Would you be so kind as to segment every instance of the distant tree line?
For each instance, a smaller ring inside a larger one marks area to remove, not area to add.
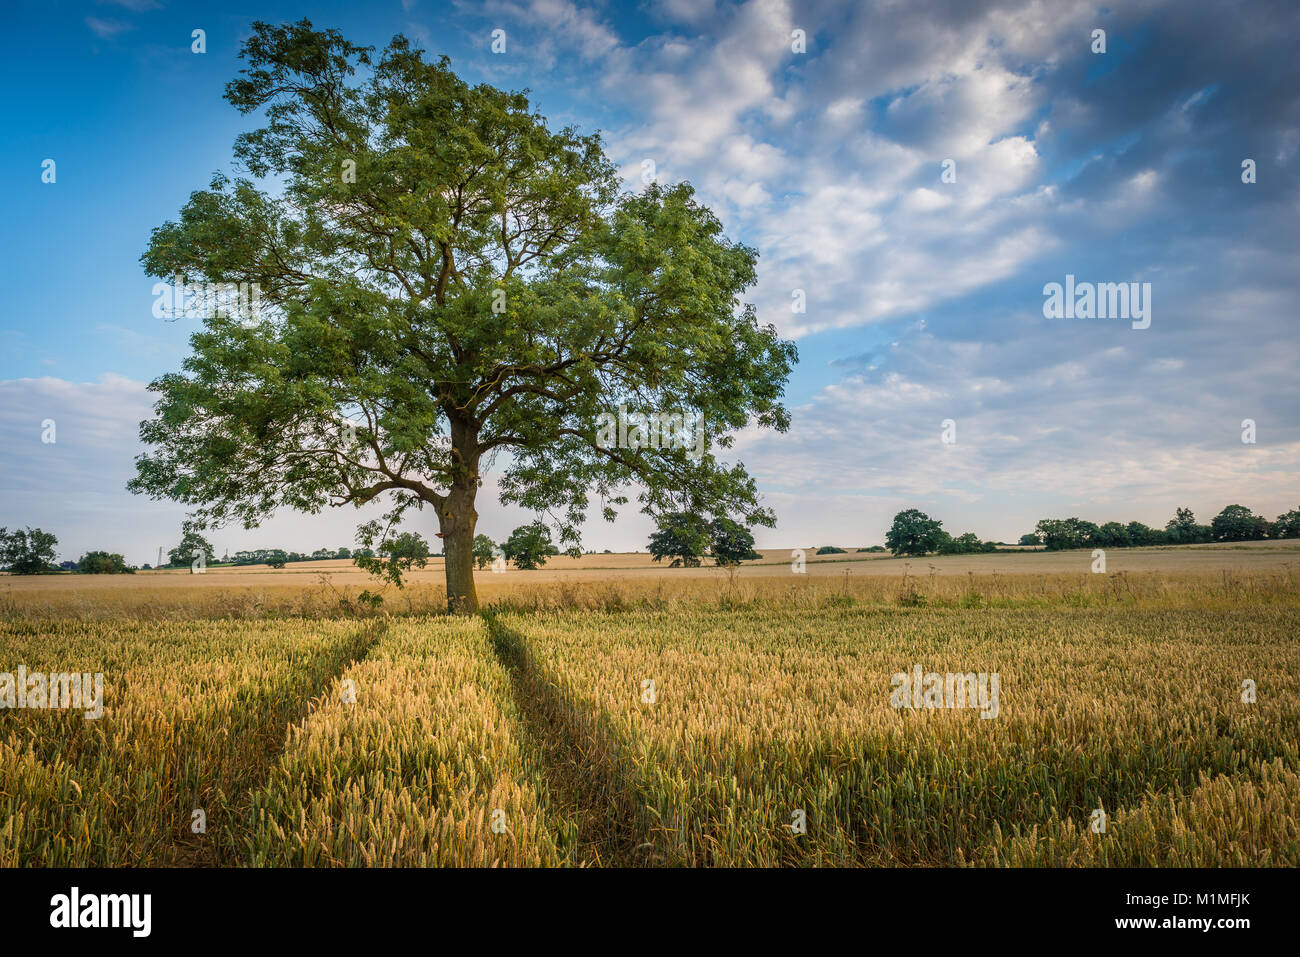
[[[1198,524],[1191,509],[1179,508],[1162,531],[1135,521],[1126,525],[1113,521],[1100,525],[1074,517],[1063,519],[1045,519],[1038,522],[1035,531],[1021,537],[1020,544],[1042,546],[1048,551],[1078,548],[1111,548],[1252,541],[1270,539],[1300,538],[1300,507],[1284,513],[1271,522],[1241,504],[1226,506],[1208,525]]]
[[[237,551],[234,556],[226,556],[221,562],[240,566],[266,564],[274,568],[282,568],[289,563],[341,559],[354,559],[358,557],[374,557],[375,553],[372,549],[364,548],[353,550],[347,547],[335,549],[320,548],[309,554],[279,549],[258,549]],[[172,565],[190,565],[192,560],[177,561],[173,559]],[[189,552],[194,557],[198,552]]]
[[[1191,509],[1179,508],[1163,529],[1156,529],[1136,521],[1125,524],[1113,521],[1099,525],[1076,517],[1039,520],[1034,531],[1021,536],[1019,544],[1053,550],[1084,548],[1114,548],[1300,538],[1300,507],[1284,513],[1271,522],[1241,504],[1226,506],[1208,525],[1198,524]],[[996,542],[982,542],[972,532],[953,537],[943,530],[942,523],[915,509],[908,509],[896,514],[885,541],[889,549],[895,556],[920,556],[930,554],[961,554],[996,551]]]
[[[292,563],[327,560],[352,559],[360,568],[401,585],[404,572],[426,567],[429,557],[440,557],[417,532],[391,533],[374,522],[361,528],[358,547],[322,548],[306,553],[276,548],[247,549],[217,559],[214,548],[196,526],[185,523],[180,543],[168,551],[166,568],[191,567],[202,555],[202,565],[267,566],[278,569]],[[16,574],[42,574],[63,571],[95,574],[136,572],[120,554],[103,551],[90,551],[78,562],[55,563],[57,539],[53,534],[31,527],[12,531],[0,527],[0,569]],[[544,565],[548,557],[560,554],[545,523],[537,522],[516,528],[499,547],[484,535],[475,536],[474,557],[481,569],[499,553],[522,569],[533,569]],[[577,558],[584,552],[575,546],[565,553]]]
[[[0,569],[18,575],[47,574],[61,571],[88,574],[129,574],[138,571],[137,567],[129,564],[121,554],[102,550],[87,551],[77,562],[67,561],[56,563],[57,536],[41,529],[30,527],[11,531],[0,527]],[[354,550],[344,547],[337,549],[318,549],[310,555],[281,549],[257,549],[237,552],[233,558],[225,556],[220,563],[239,565],[265,564],[281,569],[286,563],[374,556],[374,552],[367,548]],[[206,565],[219,564],[212,546],[196,531],[187,528],[180,544],[170,550],[165,568],[188,567],[202,554]],[[146,570],[152,569],[148,563],[140,567]]]
[[[57,536],[38,528],[28,527],[10,532],[7,528],[0,528],[0,568],[16,575],[48,574],[62,570],[90,574],[128,574],[136,572],[136,568],[128,564],[122,555],[99,550],[89,551],[76,563],[68,562],[55,565]]]
[[[1272,522],[1237,503],[1224,508],[1208,525],[1198,524],[1191,509],[1179,508],[1162,531],[1137,522],[1096,524],[1076,517],[1039,520],[1034,531],[1021,536],[1018,544],[1056,550],[1083,548],[1114,548],[1300,538],[1300,507],[1283,513]],[[217,562],[211,544],[187,522],[180,543],[168,552],[169,567],[185,567],[203,555],[205,564],[262,565],[280,569],[290,563],[350,558],[361,568],[401,584],[402,573],[426,566],[431,553],[427,542],[417,533],[405,532],[390,537],[374,523],[361,529],[358,548],[318,549],[309,554],[279,549],[242,550]],[[686,511],[662,515],[648,549],[654,561],[672,558],[671,567],[698,567],[706,556],[722,567],[760,558],[748,527],[723,516],[710,521]],[[10,530],[0,527],[0,569],[18,575],[46,574],[62,570],[88,574],[128,574],[137,571],[120,554],[101,550],[88,551],[79,561],[55,564],[57,539],[53,534],[34,527]],[[896,513],[884,543],[895,556],[953,555],[995,552],[998,543],[982,541],[971,531],[954,537],[942,528],[942,522],[914,508]],[[551,556],[560,554],[545,523],[538,521],[516,528],[500,546],[481,533],[473,539],[473,561],[481,570],[499,556],[525,571],[542,567]],[[819,555],[845,553],[845,549],[827,545],[816,549]],[[578,559],[585,553],[576,545],[564,553]],[[870,546],[857,552],[885,551],[881,546]]]

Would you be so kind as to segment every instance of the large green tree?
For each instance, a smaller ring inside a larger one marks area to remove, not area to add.
[[[663,514],[659,517],[657,530],[650,537],[648,550],[654,561],[658,562],[665,558],[672,558],[671,567],[698,567],[710,543],[710,531],[708,522],[697,514],[683,511]]]
[[[390,526],[409,508],[433,507],[445,545],[447,596],[453,611],[476,610],[472,551],[482,470],[501,452],[501,500],[551,516],[566,544],[575,544],[593,496],[609,521],[636,486],[640,508],[653,515],[685,508],[774,525],[745,469],[714,458],[748,422],[785,431],[790,419],[780,400],[796,352],[740,298],[755,279],[756,251],[726,239],[718,219],[682,184],[623,195],[598,135],[551,129],[523,94],[468,84],[398,35],[379,55],[305,21],[284,26],[255,23],[241,53],[248,67],[227,86],[226,98],[245,115],[261,111],[266,125],[238,136],[234,153],[252,178],[217,176],[154,234],[142,260],[153,277],[258,285],[258,317],[208,315],[183,370],[155,380],[156,416],[140,428],[151,449],[139,458],[132,490],[185,502],[203,522],[256,524],[278,506],[308,511],[386,499]],[[624,405],[633,411],[702,415],[709,447],[701,457],[682,447],[622,448],[599,439],[597,418]]]
[[[202,555],[205,565],[214,563],[216,559],[214,549],[210,542],[195,528],[186,522],[182,528],[183,532],[181,542],[168,552],[168,564],[174,566],[190,565]]]
[[[40,574],[53,570],[57,537],[38,528],[15,529],[12,533],[0,526],[0,567],[15,575],[25,575]]]
[[[1197,524],[1193,510],[1179,507],[1176,511],[1176,516],[1166,524],[1165,535],[1166,541],[1171,544],[1193,544],[1210,542],[1213,538],[1212,529],[1208,526]]]
[[[544,523],[537,521],[525,526],[517,527],[502,545],[504,556],[522,570],[535,570],[546,564],[548,556],[555,553],[549,530]]]
[[[1100,530],[1096,524],[1076,517],[1063,519],[1043,519],[1036,524],[1036,533],[1047,550],[1058,550],[1095,547]]]
[[[476,569],[482,569],[492,562],[496,553],[496,546],[488,536],[481,534],[475,534],[472,546],[472,552]]]
[[[722,566],[738,565],[742,562],[759,559],[763,556],[754,549],[754,536],[744,525],[726,517],[718,517],[711,522],[709,528],[709,550],[717,565]]]
[[[1093,545],[1104,548],[1116,548],[1127,547],[1133,544],[1132,539],[1126,526],[1118,522],[1112,521],[1100,525]]]
[[[1300,537],[1300,507],[1289,511],[1278,516],[1274,525],[1274,538],[1295,538]]]
[[[1166,540],[1165,534],[1140,522],[1132,521],[1126,527],[1131,546],[1147,546],[1164,544]]]
[[[1255,515],[1250,508],[1237,504],[1227,505],[1212,521],[1211,525],[1213,540],[1223,542],[1257,540],[1267,538],[1269,530],[1269,523],[1264,517]]]
[[[86,574],[133,574],[135,569],[129,566],[121,554],[100,550],[96,550],[84,554],[77,564],[77,570]]]
[[[923,556],[938,549],[944,540],[945,534],[942,529],[942,522],[931,518],[917,509],[908,509],[895,514],[890,530],[886,533],[885,544],[895,556]]]

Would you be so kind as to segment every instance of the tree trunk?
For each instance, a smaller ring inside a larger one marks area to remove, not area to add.
[[[474,504],[477,482],[467,486],[453,486],[439,512],[440,526],[443,537],[448,610],[456,614],[471,615],[479,611],[473,572],[473,544],[477,515]]]

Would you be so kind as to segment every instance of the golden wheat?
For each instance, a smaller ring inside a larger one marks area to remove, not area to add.
[[[987,843],[998,835],[1015,840],[1039,824],[1087,820],[1098,807],[1109,813],[1196,785],[1204,775],[1230,775],[1234,783],[1255,786],[1271,760],[1296,768],[1300,709],[1293,691],[1300,655],[1294,636],[1300,617],[1291,609],[1243,609],[1236,612],[1005,611],[900,610],[832,609],[815,618],[757,612],[737,613],[513,616],[500,625],[527,636],[535,673],[556,688],[555,707],[594,761],[612,762],[637,795],[628,805],[654,858],[680,864],[873,864],[998,863]],[[890,705],[891,676],[918,664],[928,672],[997,672],[1001,677],[1000,713],[984,721],[977,710],[899,710]],[[1299,861],[1293,840],[1275,847],[1275,861]],[[1274,790],[1292,820],[1296,815],[1295,791]],[[1256,704],[1240,700],[1246,678],[1259,688]],[[807,834],[792,829],[796,810],[806,815]],[[643,701],[646,681],[654,681],[654,703]],[[1160,854],[1148,846],[1144,862],[1161,863]],[[1224,845],[1223,863],[1237,852]]]
[[[0,601],[0,670],[104,672],[104,717],[87,720],[80,711],[0,709],[0,865],[737,865],[1246,866],[1299,864],[1300,600],[1287,569],[1246,573],[777,579],[731,578],[483,586],[493,610],[473,621],[427,613],[441,604],[440,589],[414,585],[378,613],[359,616],[354,590],[327,586],[118,590],[101,606],[92,592],[18,591]],[[979,708],[894,708],[892,678],[917,666],[925,672],[998,674],[997,718],[983,719]]]
[[[81,710],[0,710],[0,863],[7,865],[89,866],[110,864],[151,865],[205,861],[211,848],[193,832],[194,810],[202,810],[210,821],[220,821],[250,783],[265,773],[269,753],[320,682],[373,642],[374,626],[348,622],[299,621],[282,623],[234,622],[47,624],[38,629],[0,621],[0,671],[13,672],[20,663],[31,671],[104,673],[104,714],[88,720]]]
[[[394,624],[372,654],[343,674],[305,721],[291,729],[282,759],[252,801],[254,821],[248,842],[248,862],[258,865],[475,866],[558,864],[564,862],[565,829],[546,817],[539,774],[516,733],[508,676],[493,654],[482,621],[440,618]]]

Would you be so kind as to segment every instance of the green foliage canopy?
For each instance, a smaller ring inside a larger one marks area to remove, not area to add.
[[[523,95],[462,81],[444,59],[431,63],[401,35],[377,55],[305,20],[285,27],[255,22],[242,51],[246,67],[225,94],[243,114],[262,112],[266,125],[238,136],[234,154],[255,179],[216,175],[207,189],[193,192],[177,219],[155,229],[142,261],[153,277],[258,285],[261,310],[258,318],[207,316],[182,371],[155,380],[156,415],[140,427],[149,450],[139,457],[131,490],[188,504],[200,522],[256,524],[279,506],[315,513],[326,506],[363,505],[384,496],[392,523],[408,508],[433,507],[445,540],[448,600],[454,611],[477,608],[472,576],[475,499],[485,465],[502,452],[501,500],[555,516],[562,541],[574,545],[594,495],[609,521],[634,486],[644,512],[740,513],[749,524],[775,524],[742,464],[727,465],[715,457],[747,423],[785,431],[790,419],[780,400],[796,352],[740,298],[755,279],[756,251],[726,239],[718,220],[683,183],[622,195],[598,136],[551,129]],[[711,448],[697,462],[682,448],[612,449],[597,442],[596,417],[622,405],[703,415]]]

